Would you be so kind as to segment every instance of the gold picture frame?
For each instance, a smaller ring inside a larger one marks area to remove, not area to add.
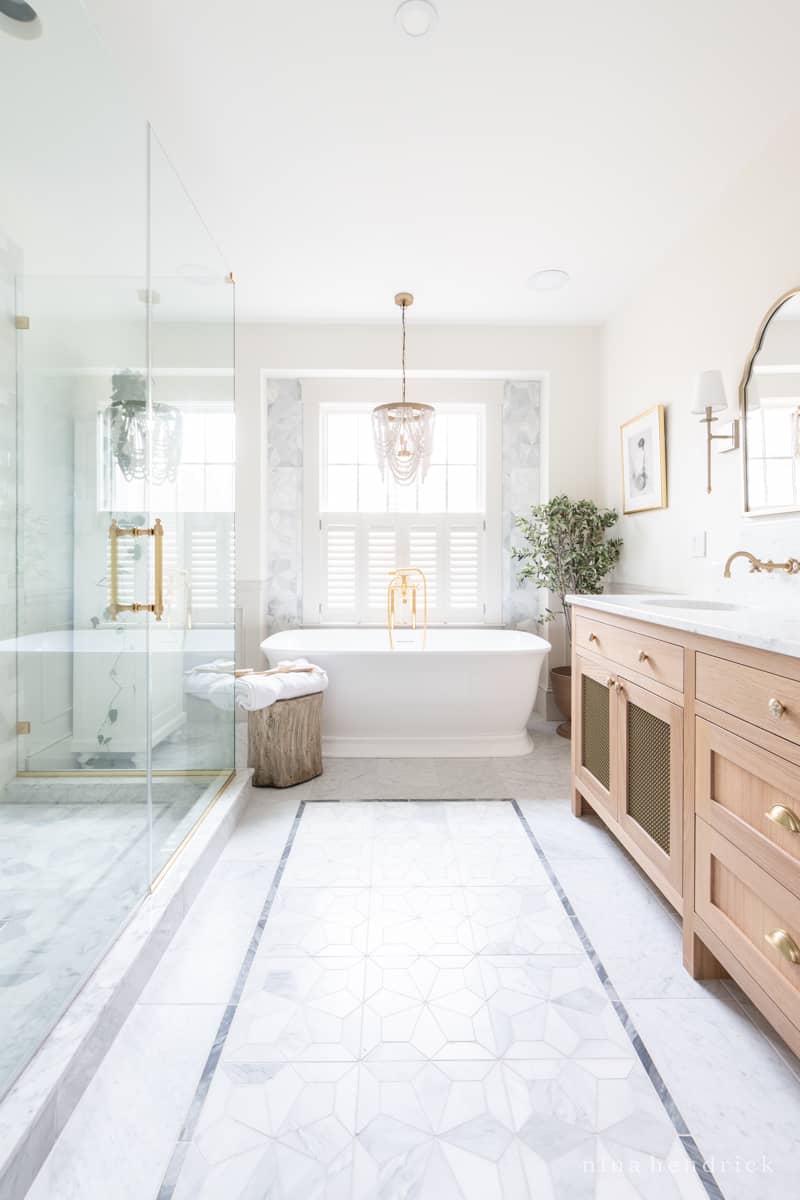
[[[623,513],[629,515],[666,508],[668,504],[667,499],[666,447],[665,432],[665,409],[663,405],[656,405],[620,425]]]

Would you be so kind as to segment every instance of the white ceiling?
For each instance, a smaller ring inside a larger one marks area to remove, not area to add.
[[[134,82],[135,102],[146,109],[237,276],[240,319],[396,320],[392,294],[401,287],[415,291],[417,321],[546,322],[600,321],[613,311],[687,226],[699,217],[797,106],[796,65],[800,12],[797,0],[677,0],[662,5],[638,0],[438,0],[439,26],[427,39],[408,39],[394,25],[395,0],[230,0],[226,4],[181,0],[84,0],[111,48],[109,63]],[[532,271],[563,266],[573,279],[563,292],[536,294],[525,286]],[[108,164],[97,161],[98,186]],[[56,0],[41,0],[44,18]]]

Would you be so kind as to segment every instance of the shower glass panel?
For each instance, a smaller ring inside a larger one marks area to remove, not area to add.
[[[51,6],[38,42],[0,36],[0,105],[15,116],[0,129],[0,549],[0,1040],[0,1096],[7,1091],[229,779],[233,764],[232,677],[220,666],[233,660],[233,289],[218,252],[140,111],[128,105],[116,63],[96,40],[80,0]]]
[[[165,429],[160,462],[153,464],[150,492],[150,521],[163,524],[164,612],[161,622],[151,619],[151,734],[154,802],[170,815],[154,832],[154,864],[156,871],[167,861],[230,776],[234,763],[233,665],[234,653],[234,470],[234,286],[223,256],[200,217],[162,145],[151,130],[149,142],[150,212],[150,310],[149,353],[153,417]]]

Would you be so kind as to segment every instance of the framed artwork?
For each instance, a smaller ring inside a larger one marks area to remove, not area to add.
[[[622,480],[623,486],[623,513],[629,514],[667,507],[666,451],[665,446],[665,410],[663,405],[657,405],[621,425]]]

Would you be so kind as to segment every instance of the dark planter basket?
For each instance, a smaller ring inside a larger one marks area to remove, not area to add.
[[[562,666],[551,669],[551,683],[555,702],[566,720],[557,727],[557,733],[567,739],[571,738],[571,696],[572,670],[571,666]]]

